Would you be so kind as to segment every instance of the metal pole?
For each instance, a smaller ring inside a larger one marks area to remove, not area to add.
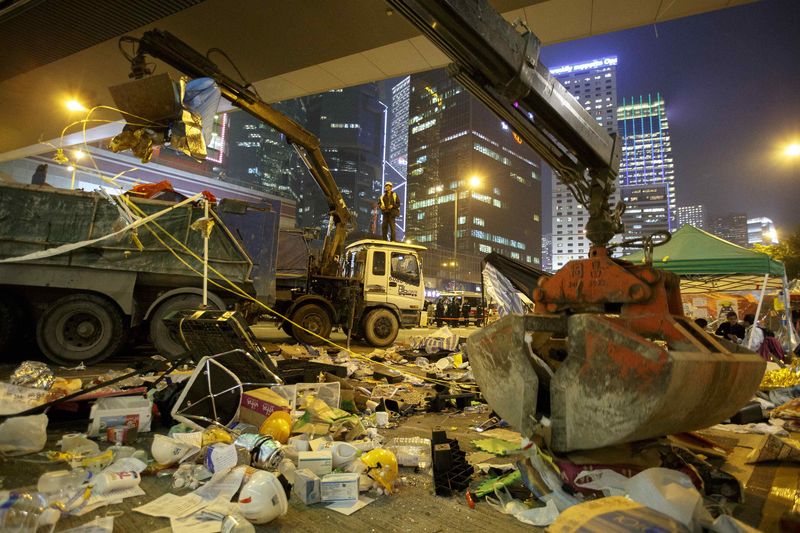
[[[207,308],[208,294],[208,259],[209,237],[209,232],[207,227],[204,234],[203,277],[203,281],[202,304],[203,308]],[[206,221],[206,226],[209,222],[209,200],[206,198],[204,202],[204,214]]]
[[[457,254],[457,236],[458,214],[458,201],[459,189],[457,186],[455,190],[454,211],[454,243],[453,260],[455,264]]]
[[[769,275],[767,272],[764,277],[764,278],[759,299],[755,316],[755,321],[748,333],[746,341],[745,346],[749,348],[754,329],[757,325],[766,291]]]

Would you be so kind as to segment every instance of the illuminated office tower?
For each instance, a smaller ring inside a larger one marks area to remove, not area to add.
[[[615,134],[617,130],[617,105],[616,72],[618,60],[617,56],[609,56],[558,67],[550,69],[551,74],[559,80],[569,92],[609,134]],[[573,259],[581,259],[587,257],[589,249],[589,241],[585,238],[584,228],[588,218],[588,212],[570,193],[566,186],[554,179],[552,195],[552,246],[551,251],[552,269],[557,270]],[[614,196],[612,203],[617,200]]]
[[[751,248],[754,244],[769,245],[778,244],[779,242],[776,229],[771,219],[764,217],[757,217],[747,219],[747,230],[748,244]]]
[[[538,268],[541,262],[541,203],[540,158],[511,129],[442,70],[411,75],[410,88],[408,159],[408,196],[407,237],[429,248],[424,254],[426,281],[441,289],[475,290],[480,282],[480,260],[492,250]]]
[[[711,233],[734,244],[744,247],[748,247],[748,218],[746,214],[742,213],[732,213],[726,215],[714,217],[711,221],[710,228]]]
[[[674,172],[668,123],[663,97],[659,94],[653,95],[649,94],[628,99],[624,98],[618,109],[619,132],[621,145],[619,188],[621,200],[627,205],[622,219],[625,226],[624,240],[642,238],[658,231],[673,231],[677,230]],[[622,253],[629,253],[635,249],[626,249]]]
[[[697,205],[681,206],[677,207],[677,224],[676,228],[678,229],[684,225],[688,224],[700,229],[705,229],[706,223],[706,216],[705,207],[702,203]]]

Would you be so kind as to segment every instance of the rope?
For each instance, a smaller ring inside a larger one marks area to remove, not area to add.
[[[208,282],[221,289],[253,302],[261,307],[269,313],[276,316],[333,347],[345,352],[352,357],[388,369],[397,371],[403,375],[431,383],[457,387],[466,390],[472,390],[473,387],[450,381],[442,380],[419,375],[399,369],[393,366],[378,362],[338,344],[307,329],[293,321],[247,293],[209,264],[209,270],[231,287],[226,287],[211,278]],[[162,246],[175,256],[181,263],[198,276],[202,276],[201,272],[188,263],[177,251],[166,243],[151,226],[150,222],[144,225]],[[180,246],[187,253],[201,263],[202,259],[182,242],[156,222],[151,223],[155,227]],[[142,213],[138,207],[126,197],[125,200],[133,210]]]

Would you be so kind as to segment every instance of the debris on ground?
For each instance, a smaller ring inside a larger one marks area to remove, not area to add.
[[[405,488],[424,482],[435,497],[460,499],[470,509],[488,507],[521,523],[566,532],[601,526],[611,520],[635,520],[672,531],[748,531],[748,526],[730,515],[743,505],[744,486],[725,467],[735,447],[719,435],[754,436],[747,464],[800,462],[800,443],[791,437],[800,420],[800,388],[789,380],[780,368],[750,405],[708,433],[689,433],[598,449],[555,454],[537,434],[525,437],[492,412],[472,380],[468,360],[452,330],[444,327],[425,338],[362,355],[302,345],[283,345],[267,353],[284,383],[274,382],[268,373],[243,374],[239,359],[213,356],[169,371],[128,369],[77,379],[74,369],[56,369],[28,360],[14,369],[8,381],[0,382],[0,452],[8,456],[25,454],[52,466],[30,485],[0,494],[0,530],[30,531],[62,520],[70,525],[83,516],[98,531],[111,531],[114,519],[103,510],[135,497],[132,513],[167,519],[175,532],[192,529],[245,531],[252,525],[287,520],[288,508],[325,508],[348,517],[381,498],[403,498]],[[420,417],[441,417],[441,426],[422,433],[405,431]],[[66,431],[52,428],[55,419],[81,418]],[[463,419],[455,436],[446,420]],[[148,481],[165,479],[156,492]]]

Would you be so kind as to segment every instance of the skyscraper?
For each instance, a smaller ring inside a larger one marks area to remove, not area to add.
[[[622,220],[625,226],[624,239],[642,238],[657,231],[675,231],[676,227],[676,209],[674,173],[668,122],[663,98],[660,94],[624,99],[618,110],[619,130],[622,146],[619,177],[620,197],[627,206]]]
[[[383,166],[385,107],[379,102],[377,84],[369,83],[349,88],[333,90],[306,98],[308,117],[307,128],[319,137],[322,151],[332,174],[350,210],[354,213],[357,230],[371,234],[374,207],[381,193]],[[327,227],[327,206],[321,193],[297,205],[300,207],[310,207],[318,227]]]
[[[702,203],[697,205],[681,206],[677,207],[677,223],[676,228],[678,229],[682,226],[688,224],[700,229],[704,229],[706,225],[706,218],[705,207]]]
[[[391,87],[391,101],[388,111],[389,121],[388,136],[385,148],[383,183],[388,181],[393,183],[393,189],[398,195],[401,204],[400,213],[395,222],[397,226],[397,238],[402,240],[405,236],[406,226],[407,188],[406,184],[407,176],[408,141],[408,125],[410,94],[410,75]]]
[[[492,250],[537,267],[540,263],[541,230],[540,209],[540,165],[538,156],[527,146],[516,140],[511,129],[441,70],[411,75],[410,92],[408,157],[408,209],[407,236],[430,249],[426,256],[426,277],[439,288],[470,288],[464,283],[477,284],[480,279],[480,258]],[[472,186],[473,176],[479,184]]]
[[[559,80],[570,93],[611,135],[617,133],[617,105],[616,72],[618,59],[615,55],[549,69],[551,74]],[[567,187],[554,179],[552,201],[552,267],[555,271],[565,265],[568,261],[587,257],[590,244],[585,236],[584,227],[588,217],[586,209],[572,196]]]
[[[747,215],[743,213],[733,213],[722,216],[717,216],[712,219],[710,225],[710,232],[719,237],[733,243],[743,247],[748,247],[748,234]]]
[[[764,217],[757,217],[747,219],[747,229],[748,245],[752,247],[754,244],[769,245],[778,244],[779,242],[776,229],[771,219]]]

